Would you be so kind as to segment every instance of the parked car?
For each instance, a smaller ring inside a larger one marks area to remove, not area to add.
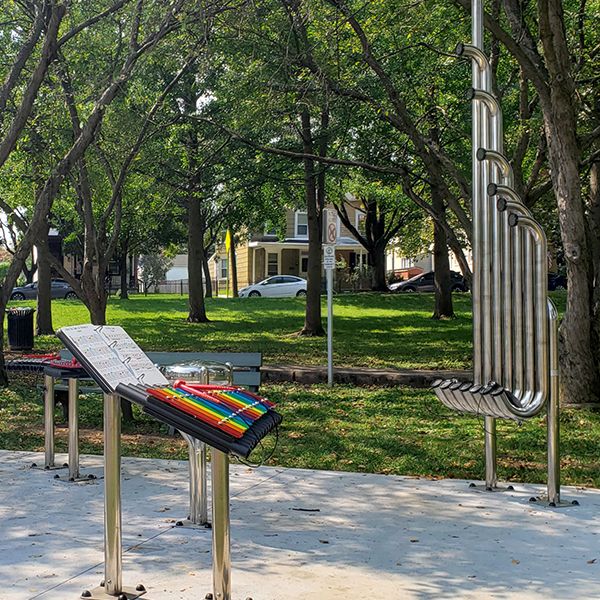
[[[563,290],[567,290],[567,280],[565,276],[557,273],[548,273],[548,291]]]
[[[78,298],[72,287],[65,280],[59,279],[53,279],[51,282],[51,298],[56,299],[63,299],[74,300]],[[38,286],[37,281],[26,285],[13,288],[10,298],[12,300],[18,300],[33,299],[37,298],[38,292]]]
[[[390,290],[398,292],[431,292],[435,291],[434,278],[434,272],[430,271],[415,276],[405,281],[394,283],[389,286]],[[459,273],[451,271],[451,291],[456,292],[464,292],[468,291],[468,286],[463,276]]]
[[[239,290],[239,297],[257,297],[261,296],[268,297],[298,297],[306,295],[307,285],[307,280],[294,276],[281,276],[279,275],[270,277],[262,281]]]

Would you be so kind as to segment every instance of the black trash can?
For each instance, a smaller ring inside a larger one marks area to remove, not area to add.
[[[16,307],[7,309],[8,337],[8,341],[10,350],[32,350],[34,343],[34,317],[35,309],[28,307]]]

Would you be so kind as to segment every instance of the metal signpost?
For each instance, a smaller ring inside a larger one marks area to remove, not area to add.
[[[324,246],[323,265],[326,272],[327,294],[327,341],[328,363],[328,385],[333,386],[333,280],[333,271],[335,267],[335,244],[337,240],[337,225],[336,212],[333,210],[326,210],[326,222],[325,237],[326,243]]]

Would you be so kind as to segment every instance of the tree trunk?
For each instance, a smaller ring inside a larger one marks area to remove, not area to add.
[[[6,370],[6,366],[3,348],[4,348],[4,318],[0,322],[0,388],[8,387],[9,383],[8,375]],[[1,312],[5,312],[4,310]]]
[[[125,244],[122,249],[122,253],[119,257],[120,283],[120,299],[128,299],[128,287],[129,287],[127,263],[128,263],[128,258],[127,245]]]
[[[51,268],[48,256],[49,251],[48,244],[48,240],[49,224],[47,224],[41,236],[37,246],[38,254],[38,290],[37,305],[36,328],[36,335],[53,335],[51,295]]]
[[[195,193],[191,193],[188,199],[188,258],[189,304],[188,322],[197,323],[209,322],[206,313],[205,307],[204,290],[202,277],[205,254],[204,249],[204,235],[205,229],[201,212],[201,201]]]
[[[233,298],[238,297],[238,286],[237,267],[237,263],[235,247],[235,239],[232,231],[229,228],[228,233],[230,241],[229,254],[229,273],[232,289],[232,294]]]
[[[594,273],[594,280],[596,284],[594,288],[593,305],[593,322],[596,340],[600,340],[600,160],[592,164],[590,172],[590,198],[588,216],[590,234],[592,258]]]
[[[540,33],[550,80],[549,99],[540,95],[544,119],[552,181],[558,207],[560,228],[567,268],[568,287],[566,312],[560,327],[560,341],[561,391],[563,401],[567,403],[600,403],[600,392],[599,349],[593,325],[594,266],[592,262],[579,173],[580,150],[577,138],[574,86],[570,71],[570,58],[565,36],[562,3],[558,0],[547,0],[539,3]]]
[[[368,261],[369,265],[372,269],[372,283],[371,287],[372,291],[380,291],[384,292],[389,290],[388,289],[386,274],[386,245],[385,240],[379,243],[375,243],[368,251]]]
[[[204,297],[207,298],[213,298],[212,284],[209,264],[208,261],[208,256],[206,250],[204,251],[203,262],[204,284],[205,288]]]
[[[37,263],[32,263],[32,265],[31,269],[27,268],[26,264],[23,265],[23,267],[22,271],[25,277],[27,285],[28,284],[33,282],[33,278],[37,270]]]
[[[435,296],[435,306],[432,318],[436,319],[449,318],[454,318],[454,314],[452,297],[447,238],[446,232],[439,222],[444,216],[444,204],[443,199],[439,191],[432,187],[432,207],[439,217],[439,219],[434,219],[434,245],[433,258],[434,274]]]
[[[321,316],[321,291],[322,279],[321,275],[322,227],[322,217],[318,207],[317,190],[314,161],[306,157],[303,161],[304,167],[305,198],[307,210],[308,232],[309,242],[308,246],[307,291],[304,328],[298,334],[302,336],[320,336],[324,335]],[[303,148],[305,154],[313,154],[313,146],[309,110],[305,109],[301,112]]]

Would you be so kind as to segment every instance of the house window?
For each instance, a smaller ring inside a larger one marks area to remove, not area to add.
[[[301,259],[300,272],[303,273],[307,273],[308,271],[308,254],[304,253],[301,255]]]
[[[222,257],[219,264],[219,268],[220,278],[225,280],[228,276],[228,258],[226,257]]]
[[[355,226],[358,232],[363,236],[365,236],[366,229],[365,225],[366,221],[366,214],[357,210],[355,214]]]
[[[268,253],[267,268],[267,276],[277,275],[279,270],[278,267],[278,253]]]
[[[308,222],[307,213],[298,211],[296,214],[296,218],[295,237],[306,238],[308,237]]]

